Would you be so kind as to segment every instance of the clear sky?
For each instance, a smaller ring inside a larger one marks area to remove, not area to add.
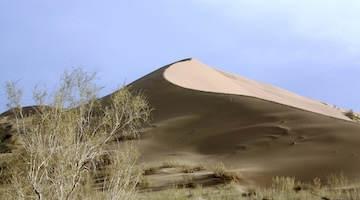
[[[89,70],[99,69],[99,84],[106,86],[101,95],[106,95],[124,83],[129,83],[165,65],[181,59],[193,57],[213,67],[258,81],[268,83],[288,90],[297,94],[316,99],[348,109],[360,110],[360,0],[354,0],[187,0],[145,0],[119,1],[71,0],[0,0],[0,82],[3,86],[7,80],[20,80],[19,84],[25,88],[25,105],[31,104],[31,91],[34,85],[40,81],[52,88],[65,68],[82,66]],[[0,112],[6,110],[5,104],[6,96],[2,86],[0,92]]]

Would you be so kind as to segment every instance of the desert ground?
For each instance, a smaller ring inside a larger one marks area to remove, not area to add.
[[[212,176],[214,165],[221,163],[228,168],[241,174],[241,180],[237,183],[240,189],[245,191],[248,187],[271,187],[272,178],[276,176],[293,177],[300,181],[307,182],[319,177],[326,185],[326,178],[331,174],[343,173],[353,185],[360,182],[360,126],[356,117],[352,119],[344,115],[345,110],[326,103],[301,96],[271,85],[247,79],[243,77],[221,71],[206,65],[195,59],[186,59],[165,66],[129,84],[131,90],[142,91],[153,109],[151,124],[145,126],[141,133],[139,140],[129,141],[137,146],[140,150],[141,155],[140,162],[145,164],[151,170],[146,176],[149,184],[141,189],[141,193],[155,192],[173,188],[175,183],[183,182],[188,172],[184,172],[184,168],[192,168],[191,179],[192,184],[204,187],[213,187],[218,184],[218,180]],[[2,114],[2,121],[9,117],[8,112]]]

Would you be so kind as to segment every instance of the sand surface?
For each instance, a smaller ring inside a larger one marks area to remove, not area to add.
[[[352,122],[337,109],[324,103],[303,97],[282,89],[217,70],[206,65],[194,59],[188,59],[164,67],[132,83],[132,88],[136,90],[143,90],[148,97],[149,102],[154,108],[152,126],[144,130],[141,140],[137,141],[142,153],[142,160],[151,166],[159,166],[163,161],[171,159],[180,160],[204,165],[209,169],[213,163],[222,162],[227,166],[242,170],[248,180],[260,185],[268,185],[272,177],[277,175],[294,176],[299,180],[312,180],[316,177],[324,178],[330,174],[343,172],[353,180],[358,180],[360,173],[360,124]],[[165,183],[170,177],[163,174],[162,179]],[[153,176],[159,182],[159,177]]]

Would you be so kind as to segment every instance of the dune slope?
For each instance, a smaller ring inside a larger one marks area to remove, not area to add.
[[[157,165],[167,159],[187,160],[207,166],[220,161],[229,166],[241,169],[248,178],[260,184],[268,184],[271,177],[278,175],[295,176],[300,180],[311,180],[316,177],[323,178],[331,173],[338,173],[342,171],[354,180],[359,178],[360,156],[360,125],[350,121],[338,110],[317,101],[308,99],[276,87],[250,80],[214,69],[205,65],[194,59],[187,59],[166,66],[130,84],[134,90],[143,90],[148,97],[150,104],[154,107],[152,127],[146,129],[138,142],[142,155],[142,159],[150,165]]]

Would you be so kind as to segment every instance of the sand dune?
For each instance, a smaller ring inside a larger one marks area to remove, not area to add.
[[[278,175],[295,176],[301,180],[311,180],[315,177],[323,178],[331,173],[338,173],[342,171],[353,179],[359,179],[360,155],[360,125],[351,121],[338,110],[321,102],[303,97],[273,86],[257,82],[211,68],[194,59],[187,59],[164,67],[132,83],[132,88],[136,90],[144,90],[150,103],[155,109],[153,113],[153,127],[146,129],[142,135],[142,139],[137,142],[142,152],[142,159],[150,165],[157,165],[170,158],[189,161],[209,166],[213,163],[221,161],[227,165],[241,169],[249,179],[259,184],[268,184],[271,177]]]
[[[360,124],[352,121],[343,115],[342,111],[324,103],[297,95],[288,91],[266,84],[254,81],[209,67],[194,59],[187,59],[163,67],[130,84],[131,89],[144,91],[151,106],[156,109],[152,112],[152,126],[144,128],[140,140],[133,141],[139,148],[142,155],[141,160],[146,162],[150,166],[160,166],[166,160],[173,159],[202,165],[209,170],[214,163],[222,162],[226,165],[242,170],[247,182],[259,185],[268,185],[274,176],[293,176],[302,181],[313,180],[316,176],[323,179],[331,173],[338,173],[343,172],[352,180],[359,181],[360,175]],[[181,178],[181,173],[172,169],[162,169],[155,175],[151,177],[155,183],[155,189],[163,189],[172,186],[173,181]],[[207,179],[209,171],[199,172],[199,183],[211,185],[211,180]],[[12,115],[9,111],[0,116],[6,119]],[[28,107],[30,114],[34,107]]]

